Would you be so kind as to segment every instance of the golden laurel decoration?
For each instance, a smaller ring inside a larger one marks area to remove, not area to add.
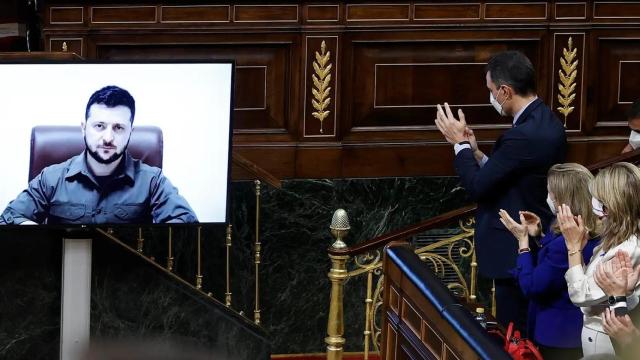
[[[330,103],[331,98],[329,97],[331,89],[329,86],[331,79],[331,74],[332,64],[329,63],[330,57],[330,51],[326,51],[326,45],[325,41],[322,41],[321,46],[321,52],[315,52],[315,56],[316,60],[313,63],[313,67],[315,72],[312,76],[314,86],[312,89],[313,96],[312,105],[315,110],[311,115],[320,121],[320,133],[323,133],[323,121],[328,117],[331,111],[327,110]]]
[[[577,48],[573,48],[572,38],[569,36],[568,43],[568,48],[563,48],[563,55],[560,59],[561,68],[559,71],[560,82],[558,85],[559,93],[557,97],[560,105],[557,109],[560,113],[564,115],[564,125],[566,129],[568,115],[574,111],[574,107],[571,105],[575,99],[576,95],[575,92],[578,61],[577,57]]]

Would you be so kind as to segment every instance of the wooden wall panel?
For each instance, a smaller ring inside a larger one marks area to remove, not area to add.
[[[585,2],[572,3],[568,2],[556,2],[554,10],[555,10],[554,14],[555,19],[562,20],[585,20],[587,17],[587,3]]]
[[[51,37],[48,42],[47,51],[52,51],[57,52],[66,51],[70,52],[75,53],[83,57],[85,53],[84,46],[84,39],[80,37]]]
[[[338,22],[340,19],[340,5],[336,4],[315,4],[305,6],[305,18],[306,22],[313,23],[317,23],[321,22],[325,23],[329,22],[330,23]]]
[[[481,17],[481,3],[469,3],[461,4],[449,3],[439,4],[433,3],[435,4],[415,4],[414,9],[414,20],[479,20]]]
[[[296,177],[305,178],[314,178],[316,173],[319,172],[326,174],[328,178],[337,178],[342,177],[342,150],[339,143],[317,144],[310,144],[299,145],[296,151],[295,168]]]
[[[234,90],[235,98],[234,111],[263,111],[267,109],[267,81],[269,69],[267,65],[240,65],[235,67],[235,77]]]
[[[429,324],[427,321],[423,321],[422,327],[423,331],[421,337],[422,342],[435,354],[442,354],[443,352],[444,341],[442,339],[437,333]]]
[[[633,101],[640,100],[640,70],[638,66],[640,62],[640,38],[606,37],[598,38],[597,44],[599,51],[597,59],[598,82],[594,83],[595,89],[594,94],[597,111],[597,120],[594,127],[607,128],[618,125],[626,126],[626,112]]]
[[[640,79],[640,59],[635,60],[621,60],[619,63],[619,79],[618,104],[631,104],[640,99],[640,94],[638,91],[638,82]]]
[[[604,19],[640,19],[640,3],[636,1],[630,1],[626,2],[620,1],[595,1],[593,5],[593,16],[595,20]]]
[[[374,3],[370,4],[346,4],[346,17],[347,21],[379,21],[410,20],[410,10],[411,8],[409,3],[399,4],[377,4]]]
[[[342,164],[341,175],[348,178],[362,176],[359,174],[376,174],[381,177],[390,177],[400,173],[410,176],[421,176],[429,174],[425,171],[425,164],[433,173],[442,174],[453,174],[452,164],[454,156],[452,146],[443,144],[442,139],[439,145],[432,144],[428,146],[416,144],[409,142],[397,144],[391,143],[365,144],[347,144],[342,147]]]
[[[290,178],[452,175],[452,150],[434,126],[435,104],[446,102],[464,111],[484,150],[489,151],[496,138],[510,125],[511,119],[500,117],[490,105],[484,77],[484,64],[496,52],[511,49],[524,51],[538,71],[538,94],[560,117],[557,100],[561,54],[571,36],[578,57],[574,110],[566,119],[570,145],[569,158],[586,164],[618,153],[628,137],[625,112],[640,90],[640,1],[602,1],[570,0],[546,1],[472,0],[383,2],[375,1],[283,1],[271,4],[241,1],[187,4],[149,0],[126,1],[104,1],[50,0],[42,9],[44,50],[59,51],[65,48],[89,59],[107,60],[182,59],[235,59],[234,146],[251,160],[280,177]],[[315,55],[324,40],[332,69],[327,116],[321,125],[313,113]],[[234,176],[246,176],[234,171]]]
[[[90,7],[90,15],[91,23],[96,24],[135,24],[154,23],[158,21],[157,6],[108,6]]]
[[[490,20],[495,20],[499,19],[504,20],[545,20],[548,16],[548,4],[545,2],[514,2],[510,3],[486,3],[484,10],[484,18]]]
[[[295,136],[295,127],[290,126],[289,99],[289,92],[292,85],[289,73],[288,59],[290,54],[290,45],[285,43],[240,43],[229,42],[220,44],[147,45],[97,45],[98,58],[106,60],[166,59],[231,59],[236,61],[234,120],[234,133],[270,133],[291,134],[290,139]]]
[[[491,40],[488,33],[485,38],[467,41],[453,40],[422,40],[386,42],[382,41],[360,41],[354,44],[352,67],[350,71],[351,107],[352,113],[349,121],[345,121],[345,138],[359,139],[363,136],[355,133],[375,131],[385,131],[391,137],[395,130],[436,130],[434,124],[436,105],[447,102],[456,109],[461,108],[472,125],[499,128],[508,123],[498,115],[489,103],[489,91],[486,86],[484,67],[491,54],[501,50],[516,49],[523,51],[535,62],[538,58],[539,40]],[[441,136],[434,132],[434,138]]]
[[[228,22],[231,20],[230,15],[231,9],[230,5],[207,5],[197,6],[191,5],[189,6],[161,6],[160,11],[160,22],[165,23],[205,23]]]
[[[49,11],[49,22],[55,25],[59,25],[84,24],[84,8],[81,6],[66,6],[62,7],[51,7]]]
[[[298,5],[234,5],[234,22],[298,22]]]

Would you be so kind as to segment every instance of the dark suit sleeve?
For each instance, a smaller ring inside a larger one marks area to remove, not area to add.
[[[454,163],[455,169],[461,180],[463,186],[466,190],[472,200],[477,201],[491,196],[496,187],[519,169],[529,166],[530,161],[535,159],[531,153],[536,151],[531,147],[531,141],[522,134],[515,133],[508,136],[505,134],[501,141],[500,148],[493,152],[487,162],[483,167],[479,167],[474,157],[471,149],[463,149],[456,155]]]

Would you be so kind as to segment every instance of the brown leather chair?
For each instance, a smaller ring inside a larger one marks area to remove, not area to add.
[[[81,153],[85,149],[85,145],[80,126],[36,126],[32,128],[31,139],[31,144],[29,174],[29,182],[47,166],[63,162],[72,157]],[[132,133],[128,149],[133,158],[139,159],[151,166],[162,168],[163,152],[163,139],[162,130],[155,126],[135,126]]]

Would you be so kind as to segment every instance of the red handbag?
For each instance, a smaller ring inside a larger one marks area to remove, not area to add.
[[[543,358],[539,351],[533,342],[528,339],[521,337],[520,331],[514,329],[514,323],[510,321],[505,338],[505,349],[514,360],[543,360]]]

